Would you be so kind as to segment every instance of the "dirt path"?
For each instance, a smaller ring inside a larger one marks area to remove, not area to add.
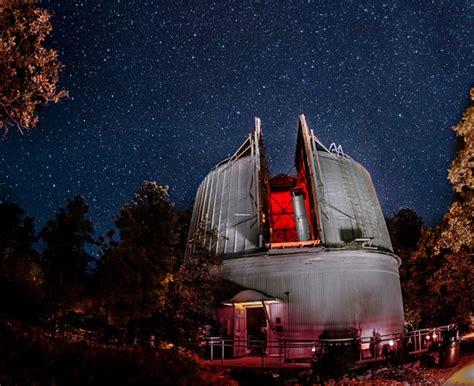
[[[431,368],[417,368],[417,365],[405,368],[400,371],[384,374],[382,373],[378,375],[377,380],[389,381],[406,382],[409,384],[419,383],[424,384],[442,385],[456,373],[467,366],[472,365],[471,367],[472,371],[471,376],[473,380],[471,383],[457,383],[457,385],[464,384],[470,384],[474,385],[474,352],[469,352],[462,356],[456,366],[447,369]],[[451,384],[456,385],[456,382]]]
[[[448,386],[455,385],[474,385],[474,357],[472,361],[459,370],[448,379],[444,385]]]

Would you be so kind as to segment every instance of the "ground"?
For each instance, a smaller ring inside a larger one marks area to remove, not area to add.
[[[387,367],[383,365],[372,369],[365,369],[347,374],[338,379],[338,384],[353,385],[382,385],[401,384],[405,385],[420,384],[441,385],[462,368],[470,364],[474,365],[474,351],[471,346],[461,357],[457,365],[446,369],[425,367],[420,360],[416,360],[400,367]],[[265,385],[314,384],[310,368],[276,368],[272,369],[259,367],[248,368],[238,367],[221,369],[218,365],[208,366],[208,373],[214,384],[236,386],[257,384]],[[217,360],[215,364],[221,362]]]

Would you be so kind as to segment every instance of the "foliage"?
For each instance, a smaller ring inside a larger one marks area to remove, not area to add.
[[[54,219],[49,220],[39,234],[40,239],[44,242],[46,247],[42,255],[42,263],[45,274],[45,291],[54,311],[68,312],[75,304],[83,292],[85,283],[87,279],[87,270],[93,258],[85,249],[87,244],[94,244],[92,223],[86,217],[89,209],[83,197],[78,194],[68,201],[66,209],[60,208]]]
[[[173,205],[168,196],[168,188],[153,182],[145,181],[136,194],[131,202],[123,206],[116,221],[116,225],[120,233],[120,238],[119,242],[112,241],[104,248],[98,269],[102,306],[105,312],[123,327],[128,326],[140,335],[145,335],[147,320],[156,310],[160,308],[165,300],[164,295],[168,284],[172,279],[172,270],[174,266],[178,239],[175,229],[177,220]],[[135,333],[129,330],[129,336]]]
[[[448,177],[452,184],[454,191],[464,196],[470,194],[474,189],[474,86],[470,91],[470,96],[471,100],[469,105],[463,115],[461,120],[453,129],[455,132],[460,143],[460,148],[457,153],[457,157],[453,162],[449,171]]]
[[[102,239],[101,259],[95,260],[86,252],[87,244],[98,244],[92,237],[93,230],[92,223],[87,219],[88,207],[80,194],[73,197],[40,232],[39,237],[45,246],[41,259],[31,246],[35,239],[32,219],[24,216],[23,210],[17,205],[0,205],[0,245],[2,274],[11,281],[31,280],[24,270],[10,278],[10,271],[4,269],[7,265],[19,269],[21,261],[33,262],[38,269],[38,286],[34,288],[40,294],[44,292],[53,339],[37,326],[30,331],[24,325],[12,337],[0,330],[0,347],[6,348],[8,354],[7,361],[31,368],[31,372],[16,372],[12,370],[8,374],[25,383],[57,381],[63,383],[74,379],[77,384],[103,383],[126,384],[132,380],[137,384],[159,380],[160,384],[195,383],[200,370],[197,355],[201,336],[214,319],[214,293],[219,286],[217,277],[221,262],[209,248],[210,240],[216,237],[215,230],[208,230],[203,223],[191,243],[187,257],[183,258],[185,246],[180,244],[186,237],[190,213],[176,210],[169,198],[167,187],[146,181],[129,203],[123,206],[116,220],[116,225],[120,233],[118,241],[110,231],[106,242]],[[106,350],[68,343],[66,339],[81,336],[85,332],[97,342],[107,342],[122,345],[127,342],[135,344],[122,351]],[[5,310],[7,318],[16,317],[10,310]],[[10,320],[6,323],[10,329],[16,322]],[[38,337],[36,331],[43,331]],[[64,339],[61,344],[57,337]]]
[[[430,228],[422,228],[421,236],[416,248],[408,253],[402,263],[400,270],[401,284],[403,296],[405,315],[405,321],[414,327],[433,325],[433,319],[436,319],[437,310],[439,310],[439,303],[434,291],[432,284],[433,276],[439,267],[440,260],[434,253],[436,235],[434,230]],[[439,324],[435,320],[434,325]]]
[[[434,273],[433,277],[430,281],[433,291],[436,295],[436,299],[438,303],[438,312],[433,313],[441,323],[447,323],[454,322],[463,325],[469,320],[470,313],[474,308],[474,265],[473,256],[465,252],[447,252],[442,254],[442,260],[439,269]]]
[[[416,248],[405,254],[400,270],[400,274],[405,313],[405,321],[415,327],[426,327],[456,322],[462,324],[466,321],[473,306],[474,266],[471,254],[464,252],[454,253],[446,249],[440,254],[438,247],[442,227],[438,226],[434,228],[422,228],[421,236]]]
[[[213,322],[213,293],[216,288],[216,270],[218,266],[218,259],[204,245],[210,238],[215,237],[215,231],[206,230],[205,226],[201,227],[191,246],[192,253],[183,261],[184,247],[178,242],[184,240],[189,218],[188,213],[176,211],[169,199],[167,187],[161,186],[154,182],[145,181],[130,204],[124,205],[115,223],[120,232],[120,240],[116,243],[112,238],[103,250],[103,257],[99,264],[97,276],[98,280],[98,299],[108,320],[127,332],[129,341],[137,341],[147,346],[152,338],[154,345],[164,344],[197,349],[204,328]]]
[[[193,211],[189,209],[185,210],[175,209],[177,219],[175,225],[175,231],[177,234],[178,241],[177,242],[176,258],[175,263],[173,270],[174,272],[178,270],[180,266],[184,263],[184,259],[185,253],[188,243],[188,235],[190,223],[192,212]]]
[[[33,248],[33,243],[35,239],[34,223],[32,217],[25,217],[25,213],[19,205],[12,203],[0,204],[0,296],[2,307],[2,311],[23,318],[34,319],[41,308],[41,296],[42,272],[38,264],[38,255]]]
[[[0,8],[1,16],[0,31],[2,51],[2,59],[0,63],[0,127],[6,135],[10,127],[15,126],[21,133],[24,129],[35,127],[38,122],[37,109],[51,102],[56,103],[68,93],[64,90],[58,91],[57,86],[60,71],[63,67],[59,61],[57,51],[53,49],[47,49],[44,45],[45,38],[51,32],[52,28],[50,21],[51,13],[34,5],[33,2],[4,2]]]
[[[79,343],[70,343],[47,339],[46,331],[10,321],[0,320],[0,383],[7,385],[69,385],[73,386],[104,385],[201,385],[206,383],[200,381],[202,372],[198,358],[188,351],[180,348],[147,352],[130,348],[124,349],[118,349],[99,347],[88,347]]]
[[[408,253],[415,248],[417,243],[420,238],[423,221],[414,211],[408,208],[402,208],[391,218],[387,220],[387,225],[395,253],[401,257],[403,257]]]
[[[404,303],[405,319],[408,323],[415,325],[419,324],[421,317],[419,313],[426,308],[425,305],[426,300],[419,296],[419,293],[426,293],[427,288],[421,288],[427,285],[426,277],[430,271],[427,265],[433,262],[428,258],[431,252],[427,250],[428,246],[423,247],[419,247],[417,258],[413,254],[418,242],[425,246],[425,241],[431,239],[431,230],[428,228],[422,228],[423,220],[413,210],[406,208],[402,208],[391,218],[387,220],[387,225],[395,254],[401,257],[400,276],[401,286]]]
[[[438,272],[435,288],[445,303],[450,305],[452,315],[460,322],[466,321],[470,312],[474,311],[474,176],[474,86],[470,91],[471,102],[464,113],[460,123],[453,128],[456,133],[458,142],[457,155],[451,166],[448,176],[452,184],[455,195],[455,199],[446,215],[444,216],[436,246],[435,251],[443,256],[445,263]]]
[[[354,337],[349,343],[329,343],[323,346],[322,350],[313,354],[312,366],[314,373],[321,377],[322,379],[335,378],[345,373],[359,359],[360,341]]]
[[[412,241],[416,240],[416,231],[421,223],[414,214],[400,216],[388,221],[388,227],[397,253],[401,254],[403,262],[400,271],[405,311],[405,320],[417,327],[456,322],[461,324],[466,322],[474,308],[474,253],[474,181],[473,177],[474,159],[474,87],[471,91],[471,101],[460,123],[453,128],[457,135],[457,155],[449,171],[449,178],[453,185],[455,199],[441,224],[432,229],[426,228],[422,229],[421,236],[415,248],[411,242],[407,243],[411,234]],[[404,238],[406,242],[398,242]]]
[[[199,226],[194,237],[190,240],[189,253],[184,263],[178,271],[167,292],[167,301],[161,315],[156,316],[162,320],[162,339],[184,347],[197,349],[206,328],[214,324],[214,305],[215,293],[218,287],[218,275],[221,263],[220,259],[208,247],[217,236],[215,229],[207,229],[205,222]]]
[[[452,184],[454,192],[456,193],[456,199],[451,206],[443,221],[441,235],[438,245],[438,250],[447,249],[457,253],[461,251],[472,254],[474,250],[474,137],[474,86],[470,91],[471,100],[469,105],[464,113],[460,123],[453,128],[456,133],[459,146],[456,159],[452,163],[448,176]]]
[[[472,253],[474,249],[474,196],[472,195],[462,202],[455,202],[450,206],[449,210],[443,219],[442,229],[436,250],[437,252],[441,252],[443,250],[449,250],[456,253],[461,252]]]
[[[33,217],[25,217],[25,212],[18,204],[12,203],[5,203],[0,205],[0,256],[2,256],[2,262],[5,262],[11,254],[23,259],[30,258],[35,254],[32,245],[35,240]]]

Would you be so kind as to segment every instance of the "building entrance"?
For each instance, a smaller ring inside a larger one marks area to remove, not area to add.
[[[262,307],[246,307],[247,317],[247,355],[265,355],[266,351],[267,341],[267,322],[264,310],[262,305]]]

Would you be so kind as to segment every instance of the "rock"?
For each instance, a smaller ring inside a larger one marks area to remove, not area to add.
[[[343,376],[339,381],[339,383],[346,383],[350,382],[350,379],[347,374]]]
[[[421,366],[421,362],[418,360],[414,362],[412,366],[412,369],[415,370],[419,370]]]

